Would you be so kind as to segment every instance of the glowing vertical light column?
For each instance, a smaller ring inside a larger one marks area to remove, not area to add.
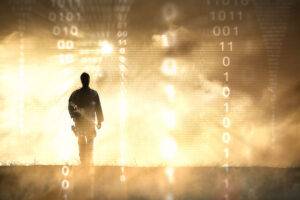
[[[20,39],[19,54],[19,61],[18,66],[19,64],[18,73],[18,127],[20,135],[24,134],[24,109],[25,87],[25,70],[24,72],[25,64],[25,47],[24,36],[26,29],[26,22],[28,19],[29,15],[31,11],[31,1],[25,2],[19,1],[15,1],[16,5],[13,5],[13,10],[17,12],[18,18],[18,27]]]
[[[20,46],[19,65],[19,82],[18,87],[19,85],[18,103],[19,125],[19,130],[20,134],[23,134],[24,132],[24,88],[24,67],[25,63],[24,50],[24,45],[23,32],[21,32],[20,35]]]
[[[173,166],[174,162],[174,158],[176,154],[177,150],[177,144],[175,140],[171,135],[171,132],[175,129],[176,125],[176,113],[174,109],[171,105],[170,107],[165,110],[163,114],[166,127],[168,131],[168,136],[164,138],[163,139],[161,143],[161,151],[163,158],[167,161],[167,165],[165,169],[165,174],[167,178],[169,190],[166,196],[166,200],[172,200],[174,199],[173,194],[173,190],[174,176],[175,170]],[[177,68],[176,61],[177,60],[168,58],[168,59],[163,62],[162,67],[162,73],[167,76],[171,76],[171,77],[176,75],[176,70]],[[164,89],[167,99],[170,104],[174,103],[176,97],[176,93],[174,85],[170,83],[167,83],[164,87]]]
[[[74,63],[75,59],[73,53],[74,50],[77,49],[77,44],[79,32],[79,25],[81,18],[80,10],[81,6],[81,0],[71,0],[67,1],[55,0],[51,0],[51,9],[48,14],[48,19],[53,25],[51,28],[51,32],[53,36],[56,40],[55,42],[55,46],[59,53],[56,55],[60,64],[64,67],[69,64]],[[60,194],[62,199],[66,200],[69,199],[69,192],[72,188],[70,187],[71,183],[70,178],[71,169],[67,163],[69,156],[69,149],[65,149],[61,152],[61,156],[65,163],[61,168],[62,179],[60,183],[62,192]]]
[[[231,128],[233,123],[234,123],[230,116],[231,107],[232,89],[232,77],[231,79],[232,71],[231,69],[235,63],[236,64],[233,53],[236,49],[236,43],[238,38],[240,34],[240,27],[244,18],[244,14],[241,9],[249,4],[250,0],[238,1],[224,1],[208,0],[207,5],[212,7],[209,13],[209,19],[213,25],[213,26],[210,32],[211,36],[217,41],[218,49],[216,50],[220,53],[221,59],[219,57],[217,67],[221,70],[220,74],[223,75],[222,80],[222,85],[220,95],[223,101],[222,109],[223,115],[219,120],[221,125],[222,129],[220,133],[222,142],[222,150],[223,158],[222,165],[225,174],[223,179],[224,189],[223,197],[222,198],[226,200],[231,199],[230,192],[231,191],[230,184],[230,156],[231,152],[230,145],[232,138],[231,134],[232,130]],[[235,6],[239,6],[239,10],[235,10]]]
[[[168,137],[164,138],[161,144],[161,151],[162,155],[167,162],[167,165],[165,169],[165,174],[167,178],[168,184],[168,188],[167,193],[165,199],[168,200],[173,200],[174,198],[173,192],[173,188],[175,169],[173,166],[174,164],[174,160],[177,150],[177,145],[176,140],[172,137],[171,132],[175,129],[176,125],[176,112],[173,106],[176,98],[176,93],[175,86],[170,82],[165,84],[163,88],[167,98],[169,105],[163,115],[168,133]],[[162,13],[163,17],[166,23],[169,27],[169,31],[161,36],[162,48],[167,49],[167,50],[175,46],[176,42],[176,32],[172,31],[172,26],[177,16],[177,8],[175,4],[171,3],[168,3],[163,6]],[[177,74],[177,62],[175,58],[170,57],[164,59],[161,66],[161,71],[163,75],[169,78],[174,78]]]
[[[125,168],[126,161],[125,157],[126,153],[126,144],[125,140],[126,128],[127,108],[126,92],[126,74],[128,70],[127,67],[127,61],[126,57],[127,49],[126,50],[127,44],[127,38],[128,34],[127,29],[127,14],[130,9],[130,0],[119,0],[117,5],[115,9],[117,16],[117,37],[119,49],[118,54],[119,54],[118,59],[118,65],[120,76],[120,89],[119,108],[119,112],[120,120],[119,118],[120,126],[120,158],[119,162],[121,168],[120,179],[121,183],[126,181]]]

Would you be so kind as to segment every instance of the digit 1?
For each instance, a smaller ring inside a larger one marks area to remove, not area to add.
[[[224,104],[226,114],[229,110],[229,106],[227,101],[225,104],[224,102]]]
[[[226,72],[224,73],[225,79],[225,81],[228,82],[229,75],[228,72]]]

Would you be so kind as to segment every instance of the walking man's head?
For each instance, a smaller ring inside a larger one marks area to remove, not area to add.
[[[81,81],[83,87],[88,87],[90,82],[90,77],[88,73],[84,72],[85,73],[82,73],[80,77]]]

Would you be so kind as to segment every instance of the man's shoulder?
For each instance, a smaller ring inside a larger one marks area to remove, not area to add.
[[[92,96],[98,96],[98,92],[95,90],[90,88],[86,89],[80,88],[72,92],[71,97],[81,96],[81,95],[85,93],[85,94],[87,93]]]
[[[76,89],[76,90],[72,92],[70,98],[76,98],[79,94],[80,96],[80,89]]]
[[[75,89],[77,90],[73,91],[71,95],[75,95],[79,93],[80,91],[80,89]]]
[[[90,89],[90,92],[95,96],[99,95],[98,94],[98,92],[96,90],[92,89]]]

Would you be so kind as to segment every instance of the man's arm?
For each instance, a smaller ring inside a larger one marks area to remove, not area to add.
[[[75,122],[76,118],[80,117],[80,114],[78,112],[77,107],[75,103],[75,93],[72,93],[72,94],[69,99],[68,106],[68,110],[71,117]]]
[[[95,106],[96,106],[95,108],[98,124],[98,125],[102,125],[101,124],[104,120],[102,109],[101,104],[98,93],[96,93]]]

